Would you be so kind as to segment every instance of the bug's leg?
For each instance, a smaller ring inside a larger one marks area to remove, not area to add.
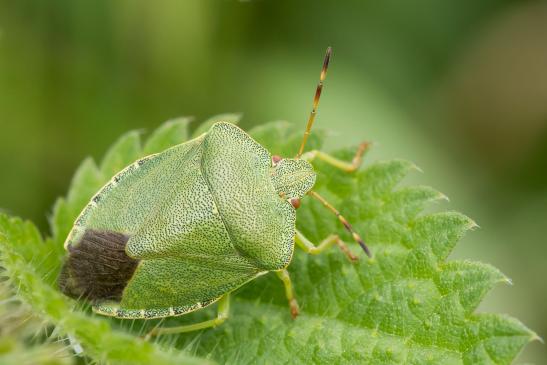
[[[226,294],[218,301],[218,308],[217,317],[214,319],[201,322],[193,324],[173,327],[158,327],[153,329],[146,335],[145,339],[148,339],[153,336],[168,334],[173,334],[194,331],[218,326],[227,320],[229,315],[230,298],[230,294]]]
[[[336,158],[324,152],[318,150],[314,150],[304,153],[301,158],[310,162],[317,158],[335,167],[347,172],[353,172],[357,170],[360,166],[362,162],[362,157],[368,148],[370,144],[369,142],[362,142],[359,146],[351,162],[344,161]]]
[[[353,262],[358,260],[358,257],[353,254],[349,249],[345,243],[340,239],[338,235],[334,234],[331,235],[326,238],[317,245],[315,245],[300,232],[301,231],[296,230],[295,242],[304,251],[309,254],[316,255],[321,253],[332,246],[335,243],[347,257],[351,261]]]
[[[351,234],[353,239],[357,242],[369,257],[371,257],[370,251],[365,243],[358,233],[354,231],[353,227],[351,225],[340,213],[340,212],[329,203],[320,195],[314,191],[310,190],[307,194],[322,203],[324,207],[325,207],[329,210],[336,215],[339,220],[343,225],[347,231]]]
[[[294,319],[298,316],[299,312],[299,307],[297,301],[295,297],[294,291],[290,277],[288,271],[285,269],[281,269],[283,270],[275,271],[276,274],[283,283],[284,284],[286,296],[289,303],[292,318]]]

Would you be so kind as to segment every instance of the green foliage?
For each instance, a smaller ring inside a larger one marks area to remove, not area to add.
[[[60,337],[73,336],[83,347],[85,356],[99,363],[169,363],[199,363],[207,359],[222,363],[299,363],[442,364],[509,364],[527,343],[538,337],[517,320],[498,314],[478,314],[474,312],[483,297],[495,284],[509,280],[496,269],[486,264],[467,261],[447,261],[447,257],[464,233],[476,225],[472,220],[456,212],[421,214],[426,204],[446,198],[429,187],[417,186],[398,188],[400,181],[417,167],[410,163],[398,160],[371,164],[354,174],[342,173],[320,162],[315,163],[319,176],[316,189],[330,200],[366,239],[374,254],[370,260],[360,251],[360,262],[352,264],[337,250],[313,257],[297,251],[290,268],[302,313],[295,321],[291,320],[281,284],[273,275],[263,276],[236,292],[229,321],[215,329],[158,339],[155,343],[147,343],[136,337],[158,321],[121,321],[92,315],[87,308],[61,295],[54,284],[64,254],[62,244],[75,218],[93,194],[115,173],[139,157],[184,141],[188,138],[188,118],[181,118],[165,124],[153,133],[142,147],[139,134],[131,132],[121,137],[107,153],[99,168],[90,158],[84,161],[74,176],[68,195],[56,202],[51,219],[52,237],[44,241],[32,224],[2,215],[0,219],[0,244],[2,264],[13,288],[17,288],[16,297],[30,306],[34,315],[55,326],[55,334]],[[314,201],[305,200],[298,212],[297,227],[316,242],[334,232],[352,242],[334,216]],[[296,152],[301,135],[286,123],[278,122],[256,127],[251,134],[274,153],[291,156]],[[167,319],[166,324],[188,323],[214,315],[210,309],[178,318]],[[311,147],[320,148],[323,133],[317,132],[310,141]],[[337,152],[340,158],[351,158],[351,149]],[[200,127],[194,134],[200,134],[204,129]],[[351,247],[356,254],[359,247]]]
[[[27,305],[21,303],[17,297],[13,295],[13,290],[7,281],[1,281],[0,287],[0,364],[8,364],[67,365],[75,363],[69,349],[56,341],[56,337],[48,326],[44,324],[38,315],[33,314],[31,308]]]

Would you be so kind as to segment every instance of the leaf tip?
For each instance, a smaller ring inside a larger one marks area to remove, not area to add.
[[[531,338],[530,336],[530,341],[538,341],[542,344],[546,344],[545,343],[542,337],[541,337],[534,332],[532,330]]]
[[[195,120],[194,116],[178,116],[180,117],[176,117],[166,120],[160,128],[166,128],[170,127],[174,125],[183,124],[189,123]]]
[[[437,196],[435,198],[436,200],[449,202],[450,200],[448,196],[440,192],[437,192]]]
[[[410,171],[415,171],[420,173],[424,173],[424,172],[419,166],[414,163],[411,162],[409,168]]]
[[[480,228],[480,227],[475,221],[470,218],[468,218],[469,222],[466,228],[468,229],[466,230],[474,230]]]
[[[504,275],[503,276],[499,282],[512,286],[513,284],[512,280],[508,277]]]

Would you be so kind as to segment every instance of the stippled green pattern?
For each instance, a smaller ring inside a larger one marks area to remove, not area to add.
[[[200,302],[215,299],[243,284],[258,275],[259,271],[251,267],[242,260],[239,267],[235,265],[231,266],[225,265],[221,257],[215,260],[204,260],[196,259],[191,261],[178,258],[160,258],[162,259],[143,260],[124,292],[121,304],[121,308],[148,309],[159,309],[163,308],[190,305]]]
[[[316,175],[311,164],[307,160],[297,159],[285,158],[280,161],[272,173],[272,181],[276,190],[281,193],[284,193],[287,199],[294,198],[301,198],[304,196],[303,192],[307,192],[314,186],[316,179]]]
[[[370,243],[374,254],[373,260],[352,265],[336,250],[320,256],[309,257],[297,251],[289,268],[302,309],[301,315],[295,322],[290,319],[282,286],[276,278],[267,275],[251,282],[234,296],[230,318],[224,325],[213,330],[180,335],[177,344],[168,343],[167,349],[156,351],[129,336],[120,339],[118,331],[111,334],[109,326],[120,323],[104,317],[92,317],[77,307],[73,312],[60,301],[61,295],[53,287],[62,253],[62,244],[75,218],[91,197],[112,175],[103,174],[89,158],[78,169],[67,197],[58,201],[51,220],[54,233],[53,239],[41,242],[35,229],[20,222],[0,224],[0,243],[16,250],[19,256],[4,256],[2,262],[20,293],[19,298],[32,305],[35,313],[62,323],[64,329],[74,333],[94,363],[170,363],[165,359],[172,356],[174,364],[191,361],[177,356],[183,350],[226,364],[274,363],[365,364],[509,364],[528,341],[538,337],[518,321],[505,315],[474,313],[477,306],[488,291],[499,282],[506,282],[506,278],[490,265],[467,261],[446,261],[447,256],[472,222],[458,213],[440,213],[423,215],[422,210],[428,203],[443,199],[443,195],[425,186],[400,187],[396,185],[415,167],[404,161],[369,163],[353,178],[317,161],[319,192],[332,201]],[[317,203],[304,200],[298,212],[297,226],[309,237],[317,241],[332,232],[346,234],[336,220]],[[264,124],[252,135],[272,152],[290,156],[296,150],[301,137],[300,128],[291,134],[286,123]],[[129,133],[112,148],[111,158],[120,162],[116,171],[144,155],[142,151],[121,147],[137,143]],[[211,318],[212,312],[196,313],[173,320],[170,324],[191,323],[197,319]],[[141,321],[129,321],[135,335],[143,334]],[[353,151],[343,151],[336,156],[350,159]],[[162,140],[170,141],[170,134],[165,134]],[[313,144],[320,147],[317,137]],[[32,270],[20,269],[24,265]]]
[[[164,310],[168,308],[189,306],[215,299],[249,281],[263,271],[279,269],[287,266],[293,254],[295,211],[289,202],[278,194],[271,179],[272,163],[270,154],[238,127],[229,123],[217,123],[206,133],[192,140],[156,154],[139,159],[115,175],[91,200],[76,221],[66,244],[76,246],[86,229],[106,230],[124,233],[130,237],[126,250],[131,257],[141,260],[135,272],[124,290],[120,305],[120,309],[133,310],[138,314],[142,310]]]
[[[196,162],[201,158],[200,147],[201,140],[197,139],[187,143],[179,145],[164,152],[142,159],[131,164],[113,177],[93,198],[76,221],[73,231],[69,235],[68,244],[76,245],[82,233],[88,228],[100,230],[110,230],[127,234],[131,237],[132,241],[128,245],[128,253],[135,258],[144,258],[148,254],[154,256],[173,249],[167,237],[165,237],[166,244],[158,245],[156,241],[146,238],[160,232],[160,237],[164,238],[166,232],[172,235],[177,233],[169,230],[179,228],[164,220],[164,211],[175,210],[180,206],[185,207],[184,200],[193,199],[186,194],[177,194],[181,187],[201,189],[198,193],[207,193],[206,187],[203,183],[199,186],[199,170],[196,166]],[[188,223],[194,231],[195,220]],[[145,226],[149,230],[141,230]],[[137,244],[132,243],[136,240]]]
[[[271,181],[272,160],[269,152],[253,140],[242,130],[231,124],[220,123],[212,127],[204,141],[202,164],[202,169],[228,232],[238,252],[252,260],[257,267],[266,270],[274,270],[283,268],[289,263],[294,249],[295,221],[295,211],[289,202],[280,198]]]

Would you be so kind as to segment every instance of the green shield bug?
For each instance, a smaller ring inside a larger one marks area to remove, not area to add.
[[[218,315],[215,319],[190,325],[154,329],[149,335],[185,332],[217,326],[228,318],[230,292],[259,276],[274,271],[283,282],[293,318],[299,311],[287,268],[291,261],[295,243],[308,254],[317,254],[334,245],[338,245],[351,261],[357,259],[337,235],[332,234],[316,246],[295,228],[296,212],[302,197],[309,196],[318,200],[337,217],[359,245],[370,255],[367,246],[338,211],[313,189],[316,177],[311,161],[316,158],[348,172],[358,169],[367,144],[360,145],[352,162],[342,161],[318,150],[303,152],[314,121],[331,53],[328,47],[303,140],[295,159],[273,156],[241,129],[233,124],[221,122],[214,124],[208,131],[189,141],[138,160],[118,173],[95,195],[77,218],[64,244],[68,254],[59,278],[59,287],[67,296],[91,300],[95,313],[122,318],[159,318],[182,315],[205,307],[218,301]]]

